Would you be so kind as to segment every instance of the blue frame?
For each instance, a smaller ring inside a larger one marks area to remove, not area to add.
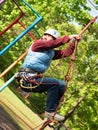
[[[18,36],[11,42],[7,45],[9,46],[7,46],[1,51],[0,52],[0,56],[1,56],[10,48],[18,41],[27,33],[29,32],[27,31],[29,31],[33,28],[34,28],[35,25],[39,23],[42,19],[42,15],[41,17],[38,12],[31,7],[25,0],[20,0],[25,3],[25,5],[29,7],[37,16],[37,19],[27,28]],[[1,88],[0,86],[0,93],[2,91],[14,80],[15,76],[16,75],[12,76]]]

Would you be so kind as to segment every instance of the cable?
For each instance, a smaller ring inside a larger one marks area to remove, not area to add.
[[[96,4],[90,0],[88,0],[91,5],[97,10],[98,10],[98,6],[94,5]]]

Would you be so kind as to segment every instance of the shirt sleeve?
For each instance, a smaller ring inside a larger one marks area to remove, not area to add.
[[[75,48],[75,44],[74,43],[70,45],[65,49],[63,50],[55,50],[55,54],[53,58],[53,60],[59,59],[65,57],[69,57],[73,52]]]
[[[70,39],[69,36],[65,36],[60,38],[59,38],[55,40],[49,41],[44,41],[41,39],[35,41],[31,48],[33,52],[34,51],[43,51],[51,49],[56,48],[64,44],[69,42]]]

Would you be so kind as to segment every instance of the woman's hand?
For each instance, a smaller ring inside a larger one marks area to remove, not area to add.
[[[79,41],[81,40],[81,36],[80,36],[76,34],[72,34],[74,35],[70,35],[69,38],[72,39],[74,38]]]

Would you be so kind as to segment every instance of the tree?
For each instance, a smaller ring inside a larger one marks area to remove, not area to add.
[[[61,113],[65,115],[65,114],[70,109],[80,96],[84,96],[83,95],[87,89],[88,91],[87,95],[86,97],[75,111],[71,117],[66,122],[69,127],[73,130],[83,130],[87,129],[92,130],[96,130],[98,126],[97,125],[98,120],[97,117],[98,113],[97,109],[98,107],[98,95],[97,91],[98,81],[98,63],[97,59],[98,55],[98,42],[97,38],[98,30],[98,23],[95,23],[87,30],[78,46],[77,51],[76,60],[74,64],[73,74],[72,74],[68,89],[65,95],[65,101],[73,91],[75,91],[66,103],[63,104],[60,110]],[[50,0],[46,0],[42,1],[36,0],[30,1],[32,0],[27,0],[28,3],[35,9],[36,9],[43,18],[43,20],[35,27],[37,31],[42,35],[44,31],[50,27],[56,28],[60,31],[61,35],[69,35],[75,33],[79,33],[92,18],[88,12],[87,11],[91,9],[86,5],[86,0],[66,0],[66,2],[63,0],[58,0],[54,1]],[[14,61],[17,59],[17,55],[21,55],[30,45],[32,41],[33,40],[27,36],[29,35],[25,35],[19,42],[4,54],[4,56],[0,57],[0,71],[2,72],[9,64],[10,66],[10,62]],[[20,11],[17,7],[13,5],[12,1],[7,1],[2,5],[0,5],[0,19],[2,15],[2,19],[0,22],[0,31],[1,31],[11,22],[18,16],[20,15]],[[64,59],[61,61],[52,62],[52,64],[48,71],[47,71],[46,75],[50,75],[65,80],[64,77],[67,71],[68,66],[70,61],[70,58],[66,59]],[[0,37],[0,42],[2,43],[3,41],[2,47],[4,47],[11,41],[24,30],[18,25],[15,25],[11,30],[4,35],[4,37]],[[20,0],[17,1],[17,2],[25,13],[25,17],[21,19],[26,26],[28,26],[33,22],[36,17]],[[9,79],[21,66],[22,61],[21,61],[18,66],[13,69],[7,74],[6,79]],[[34,29],[30,30],[36,35],[34,31]],[[73,24],[77,22],[78,26],[76,26],[76,24]],[[98,0],[95,0],[96,3],[98,3]]]

